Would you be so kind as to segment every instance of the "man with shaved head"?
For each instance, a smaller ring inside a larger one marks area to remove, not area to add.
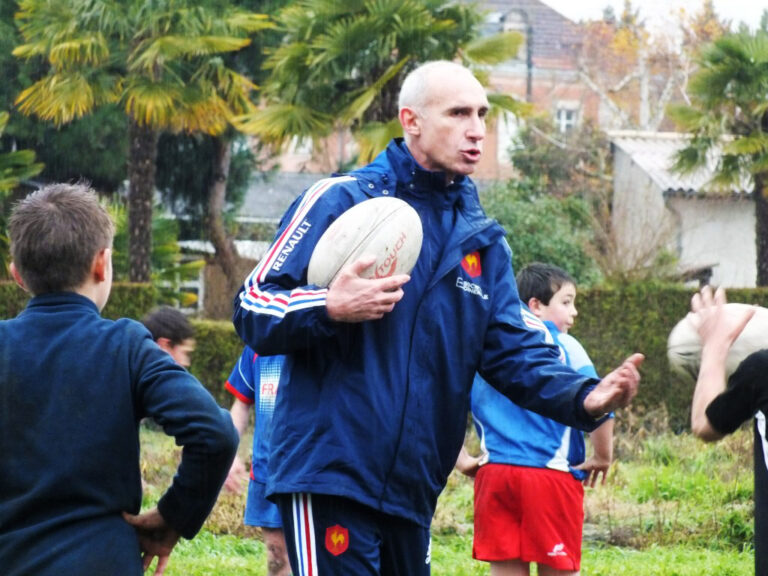
[[[430,572],[430,525],[437,501],[463,443],[471,386],[476,372],[515,403],[585,431],[596,428],[608,412],[628,404],[638,389],[640,355],[634,355],[601,381],[580,375],[561,364],[557,349],[546,343],[544,333],[524,321],[503,229],[485,215],[470,177],[482,156],[489,104],[484,88],[467,68],[453,62],[437,61],[415,68],[402,83],[398,114],[405,138],[395,139],[371,164],[345,175],[322,180],[304,192],[285,214],[275,243],[246,280],[235,301],[234,324],[242,339],[261,355],[286,354],[274,416],[267,491],[280,507],[294,575],[390,575],[427,576]],[[375,259],[365,256],[345,267],[327,289],[307,284],[307,267],[315,245],[330,223],[352,206],[368,198],[394,195],[414,207],[422,221],[425,240],[412,274],[369,280],[360,275]]]

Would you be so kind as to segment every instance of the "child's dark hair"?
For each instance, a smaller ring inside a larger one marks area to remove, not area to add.
[[[184,314],[175,308],[168,306],[160,306],[149,312],[141,321],[144,325],[151,333],[154,340],[156,341],[161,338],[166,338],[174,345],[182,343],[183,341],[194,337],[194,328]]]
[[[8,224],[11,246],[11,256],[15,267],[28,290],[34,295],[62,291],[72,291],[80,286],[87,280],[95,256],[102,250],[111,248],[114,234],[114,223],[93,190],[87,184],[52,184],[33,192],[14,206]]]
[[[533,262],[521,269],[516,276],[516,281],[521,301],[527,304],[531,298],[535,298],[545,305],[549,305],[552,296],[566,284],[576,284],[573,278],[563,269],[554,265],[537,262]]]

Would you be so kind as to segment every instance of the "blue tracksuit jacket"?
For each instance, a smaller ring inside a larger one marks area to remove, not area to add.
[[[509,398],[528,408],[578,428],[591,429],[596,425],[583,410],[583,398],[596,382],[563,366],[555,347],[546,343],[541,332],[525,327],[503,228],[484,215],[473,182],[465,176],[446,186],[444,174],[424,171],[413,159],[402,140],[396,140],[369,165],[350,174],[322,180],[301,195],[285,215],[274,244],[248,278],[235,300],[234,325],[244,341],[260,354],[287,354],[275,413],[267,493],[311,492],[348,497],[386,513],[429,526],[438,497],[453,467],[464,437],[472,382],[476,371]],[[404,290],[405,296],[384,319],[361,323],[337,323],[328,319],[325,304],[327,290],[307,285],[307,267],[315,243],[333,220],[352,205],[381,194],[399,197],[414,207],[422,219],[424,239],[419,259]]]

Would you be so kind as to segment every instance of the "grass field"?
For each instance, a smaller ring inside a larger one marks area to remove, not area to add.
[[[705,445],[688,434],[652,433],[641,427],[616,434],[616,459],[606,486],[586,490],[583,576],[753,576],[752,431],[743,429],[717,445]],[[192,541],[182,541],[176,548],[166,573],[170,576],[234,575],[257,576],[265,575],[265,555],[258,531],[241,526],[244,497],[223,493],[202,532]],[[488,575],[488,565],[472,560],[472,481],[454,472],[440,500],[433,524],[432,573],[436,575]],[[148,486],[145,496],[145,506],[153,505],[173,474],[178,457],[178,447],[161,433],[146,428],[142,432],[142,470]],[[251,440],[244,438],[239,449],[246,460]]]

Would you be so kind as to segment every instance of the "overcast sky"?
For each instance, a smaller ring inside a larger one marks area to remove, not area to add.
[[[613,6],[617,16],[623,11],[624,0],[543,0],[542,1],[570,19],[575,21],[601,18],[603,10],[608,5]],[[639,9],[641,17],[645,17],[649,26],[656,25],[660,22],[675,22],[673,13],[683,5],[688,12],[696,12],[701,4],[700,0],[634,0],[632,3],[635,9]],[[763,9],[768,8],[768,0],[714,0],[716,12],[722,17],[731,20],[735,28],[739,22],[745,22],[753,29],[759,22]]]

